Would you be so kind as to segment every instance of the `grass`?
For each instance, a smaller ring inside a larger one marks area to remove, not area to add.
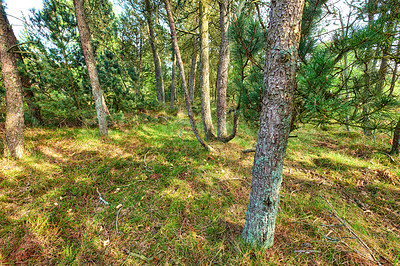
[[[236,138],[230,144],[212,143],[219,154],[209,154],[202,149],[195,139],[185,115],[151,114],[130,116],[122,123],[116,124],[107,138],[98,137],[96,128],[63,128],[59,129],[31,128],[26,130],[27,155],[19,161],[4,158],[0,160],[0,259],[3,264],[118,265],[211,265],[374,265],[368,252],[332,214],[326,199],[334,206],[335,210],[371,249],[375,257],[381,264],[393,265],[400,258],[400,213],[399,162],[390,164],[384,151],[389,148],[388,137],[381,135],[369,139],[358,133],[335,129],[324,132],[309,126],[295,132],[296,138],[290,138],[284,170],[284,177],[274,247],[266,250],[248,246],[241,241],[240,236],[244,224],[250,189],[253,154],[242,154],[241,150],[255,147],[256,132],[242,125]],[[318,251],[313,253],[299,252],[302,250]],[[99,200],[100,195],[109,205]]]

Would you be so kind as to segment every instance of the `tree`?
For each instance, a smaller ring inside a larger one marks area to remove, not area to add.
[[[171,80],[171,94],[170,103],[170,107],[173,111],[174,108],[175,94],[175,81],[176,63],[176,57],[174,51],[172,51],[172,63]]]
[[[1,70],[3,78],[3,81],[6,92],[6,111],[5,134],[5,145],[4,152],[5,156],[11,156],[15,158],[22,158],[24,151],[24,110],[22,89],[22,85],[12,47],[8,41],[9,31],[13,31],[6,18],[3,1],[0,1],[0,52]]]
[[[226,117],[226,108],[227,86],[228,79],[229,59],[229,41],[226,35],[228,30],[229,24],[228,14],[229,14],[229,0],[222,0],[219,2],[220,10],[220,25],[221,39],[219,59],[217,75],[217,137],[219,140],[223,140],[227,138]]]
[[[208,0],[200,0],[199,7],[200,31],[200,83],[201,105],[201,111],[202,115],[203,127],[206,139],[215,138],[214,130],[213,125],[211,113],[210,92],[209,69],[209,24],[208,18],[209,9]]]
[[[40,106],[36,102],[34,94],[31,87],[31,82],[27,72],[26,71],[21,51],[19,49],[19,44],[17,39],[12,29],[7,31],[8,35],[8,42],[10,46],[15,48],[13,49],[18,49],[18,51],[12,52],[16,60],[17,65],[19,65],[21,69],[19,73],[21,78],[21,82],[24,92],[24,98],[27,104],[31,114],[33,122],[36,123],[43,124],[43,120],[41,114]],[[6,24],[9,25],[7,17],[5,16]]]
[[[85,16],[84,9],[83,0],[73,0],[74,4],[76,17],[81,43],[82,48],[86,63],[91,83],[93,96],[94,96],[95,104],[99,126],[100,134],[104,136],[108,135],[107,120],[106,121],[108,111],[104,100],[96,68],[95,61],[92,48],[90,41],[90,36],[87,24],[85,20]]]
[[[150,1],[151,0],[145,0],[145,4],[146,18],[150,37],[149,40],[151,46],[153,57],[155,68],[155,72],[157,91],[157,100],[164,103],[165,101],[165,94],[163,81],[163,77],[160,58],[157,52],[155,41],[154,28],[152,7]]]
[[[304,0],[278,0],[271,2],[268,32],[267,37],[266,62],[264,74],[264,83],[265,89],[263,94],[261,115],[257,143],[252,172],[252,182],[249,205],[247,211],[245,224],[242,236],[247,243],[267,247],[271,247],[273,243],[279,200],[279,193],[281,185],[283,165],[293,109],[293,101],[295,89],[295,75],[297,55],[300,37],[300,28],[304,4]]]
[[[196,123],[194,119],[191,104],[187,87],[186,82],[184,67],[182,59],[179,48],[176,31],[175,24],[173,17],[171,6],[169,0],[163,0],[166,8],[168,20],[170,28],[172,42],[180,74],[181,80],[181,84],[184,95],[186,105],[187,109],[188,115],[193,132],[200,143],[203,147],[209,151],[213,150],[200,136],[197,129]]]

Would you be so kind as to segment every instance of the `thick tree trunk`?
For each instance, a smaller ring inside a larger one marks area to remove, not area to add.
[[[200,0],[199,14],[200,20],[200,82],[201,104],[201,108],[203,127],[206,139],[215,138],[214,130],[213,125],[211,113],[210,93],[209,74],[209,42],[208,13],[208,4],[206,0]]]
[[[275,227],[278,209],[279,195],[282,179],[282,170],[290,127],[291,116],[293,112],[293,102],[295,83],[295,73],[297,53],[300,36],[300,29],[304,0],[277,0],[271,2],[270,20],[268,31],[266,57],[266,66],[264,74],[264,82],[265,90],[263,95],[260,125],[252,173],[252,182],[249,206],[248,205],[246,220],[242,236],[247,243],[267,247],[271,247],[273,243]]]
[[[26,73],[25,71],[22,73],[20,73],[21,81],[24,93],[24,96],[32,117],[37,123],[42,124],[43,124],[40,107],[36,104],[35,100],[34,95],[31,89],[31,83],[29,77]],[[17,45],[18,45],[18,41],[13,31],[10,26],[10,28],[7,33],[8,35],[8,42],[10,46],[11,47],[15,47],[16,50],[18,50]],[[16,60],[17,64],[23,64],[23,59],[21,54],[18,51],[13,53]],[[6,24],[10,25],[8,20],[6,16],[5,18]]]
[[[22,85],[14,55],[8,40],[9,31],[11,31],[11,27],[6,19],[6,15],[4,11],[3,1],[0,1],[0,51],[1,69],[6,95],[6,111],[5,134],[4,154],[6,157],[11,156],[15,158],[22,158],[24,151],[24,110],[22,90]]]
[[[400,117],[398,121],[398,122],[395,127],[394,132],[392,144],[392,148],[390,152],[390,154],[395,155],[400,153]]]
[[[177,64],[179,69],[182,86],[183,91],[187,109],[188,115],[193,132],[200,143],[203,147],[209,151],[213,151],[212,147],[205,143],[203,139],[199,135],[196,124],[194,119],[190,101],[187,87],[186,83],[185,74],[184,68],[180,52],[178,44],[176,31],[175,24],[173,18],[171,7],[169,0],[163,0],[165,4],[170,28],[172,41],[176,58],[177,60]]]
[[[220,25],[221,41],[220,48],[218,69],[217,74],[217,84],[216,88],[217,92],[217,136],[219,140],[227,139],[226,116],[226,109],[227,85],[228,79],[229,57],[230,54],[229,49],[229,41],[226,35],[228,30],[229,24],[228,16],[229,8],[229,0],[222,0],[219,2],[220,10]]]
[[[194,98],[195,81],[196,75],[197,63],[198,57],[197,46],[195,45],[194,44],[193,49],[191,61],[191,65],[189,79],[189,93],[190,101],[193,102]]]
[[[157,90],[157,99],[160,103],[161,102],[165,103],[165,93],[164,88],[162,71],[160,59],[157,50],[155,42],[155,37],[153,28],[152,9],[151,5],[150,0],[146,0],[145,2],[146,8],[146,19],[147,21],[150,38],[149,39],[152,51],[153,58],[155,69],[156,84]]]
[[[92,47],[90,41],[90,36],[87,24],[85,18],[83,0],[73,0],[74,4],[76,17],[77,21],[81,44],[87,67],[93,93],[99,126],[100,135],[104,136],[108,135],[107,120],[107,116],[108,110],[104,100],[103,94],[101,89],[94,58],[93,53]]]
[[[176,61],[176,57],[174,51],[172,51],[172,65],[171,82],[171,92],[170,107],[173,111],[174,108],[175,92],[175,77]]]

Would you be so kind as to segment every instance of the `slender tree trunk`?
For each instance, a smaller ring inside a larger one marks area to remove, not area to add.
[[[349,101],[350,96],[349,89],[347,85],[348,79],[348,75],[347,71],[348,65],[347,56],[347,52],[343,55],[344,61],[343,82],[346,89],[346,96],[345,100],[347,104]],[[339,12],[339,16],[340,20],[342,35],[343,38],[347,38],[347,34],[348,30],[345,26],[343,20],[341,13],[342,12]],[[349,122],[349,115],[346,115],[346,130],[349,131],[350,131]],[[347,18],[350,19],[350,18],[351,17]],[[347,25],[349,24],[348,22]]]
[[[190,101],[193,102],[194,98],[195,82],[197,65],[198,55],[197,49],[197,45],[193,45],[193,49],[191,61],[191,65],[189,79],[189,93]]]
[[[221,41],[220,48],[218,69],[217,74],[217,83],[216,87],[217,93],[217,136],[219,140],[223,140],[227,137],[226,118],[226,106],[228,74],[229,64],[229,58],[230,54],[229,49],[229,43],[228,39],[226,35],[228,30],[229,24],[228,16],[229,10],[229,0],[222,0],[219,2],[220,10],[220,25]]]
[[[107,113],[109,113],[107,107],[105,103],[98,76],[95,63],[95,59],[93,55],[92,47],[90,41],[90,35],[87,24],[85,18],[84,7],[83,0],[74,0],[75,11],[78,27],[81,43],[82,48],[86,63],[93,93],[99,126],[100,135],[104,136],[108,135],[107,120]]]
[[[178,67],[179,69],[181,79],[182,87],[186,104],[188,115],[193,132],[200,143],[203,147],[209,151],[213,151],[213,148],[206,143],[204,141],[200,136],[198,132],[196,124],[194,119],[190,101],[187,87],[186,83],[185,74],[184,68],[180,52],[178,44],[176,31],[175,24],[173,18],[171,7],[169,0],[163,0],[165,4],[166,9],[170,28],[171,36]]]
[[[4,11],[3,1],[0,1],[0,53],[1,69],[6,95],[6,111],[5,134],[4,154],[6,157],[11,156],[15,158],[22,158],[24,151],[24,110],[22,90],[22,85],[14,55],[8,40],[9,31],[12,31],[11,27],[6,19],[6,15]]]
[[[174,108],[175,92],[175,77],[176,61],[176,57],[174,51],[172,51],[172,65],[171,82],[171,96],[170,107],[173,111]]]
[[[199,13],[200,19],[200,82],[201,104],[201,108],[203,127],[206,139],[215,138],[214,130],[213,125],[211,113],[210,93],[209,74],[209,41],[208,14],[209,13],[207,0],[200,0],[200,15]]]
[[[267,38],[266,65],[264,76],[264,85],[266,89],[263,94],[260,126],[253,166],[250,200],[246,216],[246,220],[242,236],[247,243],[267,247],[271,247],[273,243],[279,200],[279,195],[282,179],[282,170],[290,127],[291,116],[293,112],[293,102],[295,83],[295,74],[297,53],[300,37],[300,29],[304,0],[277,0],[271,2],[270,19]]]
[[[392,148],[390,152],[390,154],[391,154],[395,155],[400,153],[400,117],[396,126],[394,132],[392,144]]]
[[[146,16],[150,38],[149,39],[152,51],[154,64],[155,68],[156,86],[157,88],[157,101],[165,103],[165,93],[164,88],[162,71],[160,59],[157,50],[155,42],[155,36],[153,28],[154,26],[152,16],[153,14],[151,5],[150,0],[146,0],[145,2]]]
[[[138,74],[136,85],[136,86],[135,96],[137,100],[137,98],[140,92],[141,80],[142,61],[143,47],[143,41],[142,36],[140,36],[139,43],[139,52],[137,68],[137,76]]]

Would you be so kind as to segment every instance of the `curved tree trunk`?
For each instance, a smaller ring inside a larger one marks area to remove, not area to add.
[[[146,0],[145,2],[146,16],[150,38],[149,39],[152,51],[153,58],[155,69],[156,84],[157,90],[157,98],[158,102],[162,102],[165,103],[165,93],[164,88],[162,71],[160,59],[157,50],[155,42],[155,37],[153,28],[152,9],[151,5],[150,0]]]
[[[220,48],[218,69],[217,74],[217,84],[216,88],[217,92],[217,137],[220,141],[227,138],[226,117],[226,108],[227,86],[228,79],[229,57],[229,43],[228,39],[226,35],[228,30],[229,24],[228,16],[229,8],[229,0],[222,0],[219,2],[220,10],[220,25],[221,41]]]
[[[74,4],[76,17],[77,21],[81,44],[87,67],[93,93],[99,126],[100,135],[104,136],[108,135],[107,120],[107,113],[109,113],[103,97],[103,94],[101,89],[94,58],[93,53],[92,47],[90,41],[90,36],[87,24],[85,18],[83,0],[73,0]]]
[[[182,87],[186,104],[188,115],[193,132],[200,143],[203,147],[209,151],[213,151],[213,148],[206,143],[204,141],[200,136],[198,132],[197,127],[193,115],[191,104],[187,87],[186,83],[185,74],[184,68],[180,52],[178,44],[177,39],[175,24],[173,18],[171,7],[169,0],[163,0],[165,4],[169,23],[171,34],[172,41],[177,61],[177,66],[178,64],[181,79]]]
[[[6,157],[11,156],[15,158],[22,158],[24,151],[24,110],[22,90],[22,85],[17,66],[10,44],[8,41],[9,31],[11,31],[11,27],[6,19],[6,15],[4,11],[3,2],[1,0],[0,5],[0,50],[1,70],[3,78],[3,81],[6,93],[6,111],[5,134],[4,154]]]
[[[201,104],[201,108],[203,127],[206,139],[215,138],[214,130],[212,121],[211,110],[210,95],[209,72],[209,42],[208,13],[208,5],[207,0],[200,0],[199,14],[200,20],[200,82]]]
[[[257,143],[252,172],[252,183],[249,203],[246,216],[246,220],[242,236],[247,243],[267,247],[271,247],[273,243],[279,200],[279,194],[281,186],[283,165],[290,127],[291,116],[293,112],[293,101],[295,85],[295,74],[297,54],[300,37],[300,29],[304,0],[277,0],[271,2],[270,20],[268,30],[266,56],[266,65],[264,75],[264,82],[265,90],[263,94],[261,115]]]

